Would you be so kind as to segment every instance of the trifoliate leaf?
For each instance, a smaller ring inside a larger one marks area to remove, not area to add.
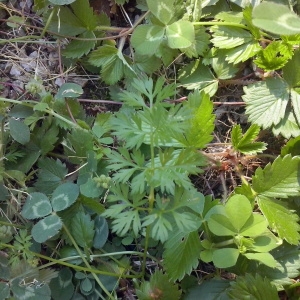
[[[179,290],[177,285],[169,281],[168,277],[167,275],[162,273],[163,272],[159,270],[152,274],[152,275],[149,282],[145,281],[144,281],[136,291],[139,300],[163,299],[167,300],[168,299],[177,300],[179,299],[181,294],[181,290]]]
[[[262,142],[254,142],[254,141],[257,137],[259,133],[259,126],[255,124],[252,124],[247,130],[243,136],[242,131],[242,130],[240,125],[238,124],[233,127],[231,135],[232,145],[235,150],[248,155],[256,154],[258,152],[263,152],[266,148],[266,144]]]
[[[258,124],[264,128],[267,128],[277,124],[284,118],[285,112],[289,99],[289,92],[287,84],[282,80],[278,78],[270,78],[265,81],[259,82],[248,86],[244,88],[245,95],[242,97],[246,104],[246,112],[249,116],[249,120],[254,123]]]
[[[50,215],[41,220],[33,226],[31,233],[34,240],[39,243],[43,243],[57,234],[62,227],[62,222],[60,218],[56,215]]]
[[[25,204],[22,209],[21,213],[23,217],[29,219],[33,219],[40,218],[46,216],[52,212],[52,208],[50,202],[48,198],[45,194],[37,192],[34,192],[29,195],[26,200]]]
[[[269,71],[280,69],[284,66],[293,55],[293,50],[292,45],[290,45],[281,41],[273,41],[273,42],[269,44],[266,48],[262,50],[258,53],[256,59],[255,58],[254,62],[256,65],[264,70]]]
[[[170,48],[180,48],[178,49],[186,48],[190,46],[191,46],[195,39],[195,36],[194,27],[192,23],[188,21],[181,20],[171,24],[166,27],[166,35],[168,40],[168,44]]]
[[[67,182],[57,187],[54,191],[51,199],[51,203],[54,211],[60,211],[65,209],[72,205],[77,199],[77,198],[79,194],[79,186],[76,184],[69,182]]]
[[[271,2],[265,2],[255,7],[254,6],[252,17],[253,15],[253,24],[258,27],[264,30],[280,35],[291,35],[295,34],[300,33],[300,18],[293,12],[292,12],[288,6]]]
[[[157,25],[139,25],[134,31],[131,38],[131,43],[132,45],[139,54],[144,55],[151,55],[155,54],[158,48],[162,42],[165,34],[165,28]]]
[[[269,222],[269,226],[277,233],[280,238],[285,239],[289,243],[295,245],[299,244],[300,236],[299,232],[300,230],[300,226],[298,223],[299,219],[298,215],[294,213],[288,208],[284,202],[277,200],[267,198],[263,196],[258,196],[257,201],[260,209]]]
[[[173,3],[174,5],[174,0],[167,0],[163,1],[157,0],[147,0],[147,5],[150,11],[164,24],[168,24],[174,15],[174,10]]]
[[[199,262],[199,254],[202,248],[197,230],[189,233],[179,231],[173,234],[172,234],[164,246],[165,250],[163,254],[164,258],[164,263],[169,276],[171,280],[181,280],[185,274],[190,274],[193,268],[196,268]]]
[[[92,220],[91,219],[90,215],[83,213],[85,212],[79,211],[73,218],[71,222],[71,232],[75,240],[78,244],[80,246],[84,248],[91,248],[93,244],[93,240],[95,232],[94,227],[94,221]]]
[[[300,157],[292,157],[291,155],[287,155],[283,157],[277,157],[272,164],[269,163],[264,169],[260,168],[257,169],[253,178],[253,190],[258,194],[262,196],[276,198],[287,198],[290,196],[295,196],[299,195],[300,188],[299,185],[299,167]]]
[[[227,293],[231,299],[254,299],[258,300],[273,299],[279,299],[277,290],[275,286],[271,284],[269,280],[260,276],[259,274],[255,274],[255,276],[250,274],[245,274],[245,276],[238,276],[235,282],[232,282],[230,287]]]

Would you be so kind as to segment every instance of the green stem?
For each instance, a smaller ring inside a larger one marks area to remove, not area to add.
[[[51,12],[44,27],[42,32],[40,38],[43,38],[44,37],[47,30],[53,17],[54,13],[54,11],[56,11],[55,7]]]
[[[63,223],[63,228],[66,233],[71,241],[76,250],[83,261],[88,268],[92,270],[92,273],[91,273],[95,280],[109,298],[110,299],[114,300],[114,299],[106,288],[102,283],[98,277],[92,269],[92,268],[80,249],[75,240],[66,226]]]
[[[0,221],[0,225],[14,227],[14,228],[25,229],[26,227],[24,226],[11,223],[3,221]]]

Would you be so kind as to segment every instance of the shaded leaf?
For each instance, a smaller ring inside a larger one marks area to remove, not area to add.
[[[139,300],[165,299],[169,299],[176,300],[180,298],[181,292],[176,284],[170,282],[167,275],[158,270],[153,274],[152,275],[149,282],[145,281],[144,281],[136,291]]]
[[[254,299],[258,300],[273,299],[279,299],[277,290],[275,286],[271,284],[269,280],[260,276],[259,274],[253,275],[249,274],[245,274],[245,276],[238,276],[235,282],[232,282],[230,287],[227,293],[231,299]]]
[[[33,226],[31,233],[32,233],[32,236],[36,242],[41,243],[43,243],[57,234],[62,227],[62,222],[60,218],[56,215],[50,215],[41,220]]]
[[[71,229],[71,233],[72,233],[75,240],[78,244],[80,246],[84,248],[91,248],[93,243],[94,234],[95,234],[94,226],[94,222],[89,215],[84,213],[85,212],[79,211],[74,217],[71,222],[72,225]]]
[[[198,232],[196,231],[188,233],[179,231],[171,235],[171,236],[167,241],[164,246],[165,250],[163,254],[164,262],[168,275],[171,280],[181,280],[185,274],[190,274],[193,268],[196,268],[199,262],[199,253],[202,248],[199,237]]]
[[[68,268],[64,268],[59,271],[58,276],[57,278],[52,279],[49,286],[50,286],[51,290],[51,297],[55,300],[59,300],[63,298],[63,299],[67,300],[71,299],[74,292],[74,286],[72,282],[72,279],[73,275],[70,269]]]
[[[70,182],[67,182],[57,187],[53,193],[51,200],[51,203],[54,211],[60,211],[65,209],[72,205],[76,200],[79,194],[79,189],[78,185]]]
[[[37,192],[34,192],[29,195],[26,200],[25,204],[22,209],[21,213],[24,218],[31,219],[40,218],[46,216],[52,212],[52,208],[50,202],[48,198],[45,194]]]
[[[9,121],[9,125],[10,133],[13,139],[19,143],[21,144],[25,144],[29,142],[30,138],[30,131],[28,126],[23,122],[19,120],[13,119],[15,118],[10,118]]]
[[[184,299],[185,300],[199,300],[199,295],[205,295],[205,299],[208,300],[228,300],[230,299],[227,294],[227,291],[230,286],[230,282],[227,280],[216,278],[215,278],[203,281],[200,285],[190,289]]]

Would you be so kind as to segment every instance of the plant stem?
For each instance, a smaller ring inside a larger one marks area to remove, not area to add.
[[[83,261],[88,268],[92,270],[92,273],[91,273],[95,280],[97,282],[104,292],[109,298],[110,299],[114,300],[114,299],[106,288],[102,283],[98,277],[92,269],[89,263],[83,254],[67,227],[63,224],[63,228],[66,233],[70,239],[76,250]]]

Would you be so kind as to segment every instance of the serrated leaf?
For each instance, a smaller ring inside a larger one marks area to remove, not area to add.
[[[213,104],[208,95],[203,92],[201,93],[196,91],[188,96],[188,101],[184,104],[192,110],[192,117],[189,123],[190,123],[189,128],[187,128],[185,136],[186,136],[187,146],[191,146],[196,147],[201,149],[208,143],[212,140],[212,133],[214,129],[214,123],[215,117],[212,112],[213,112]]]
[[[71,299],[72,296],[74,292],[74,286],[72,282],[72,279],[73,275],[70,269],[68,268],[64,268],[59,271],[58,276],[59,277],[57,277],[51,280],[50,285],[49,285],[51,289],[51,297],[55,300],[59,300],[63,298],[63,299],[67,300]]]
[[[15,118],[10,118],[9,121],[9,125],[10,133],[13,139],[19,143],[24,145],[30,141],[30,131],[28,126],[23,122],[19,120],[13,119]]]
[[[231,135],[232,143],[234,149],[242,153],[250,155],[255,154],[258,152],[263,152],[266,148],[266,144],[262,142],[255,142],[253,141],[257,138],[260,129],[258,125],[254,124],[251,125],[247,130],[243,136],[242,131],[242,130],[240,125],[238,124],[233,127]]]
[[[295,196],[299,195],[299,167],[300,157],[292,157],[291,155],[287,155],[283,157],[277,157],[273,163],[269,163],[264,169],[260,168],[257,169],[253,178],[253,188],[255,192],[261,196],[276,198],[286,198],[290,196]]]
[[[34,192],[29,195],[26,200],[25,204],[22,209],[21,213],[23,217],[29,219],[33,219],[40,218],[46,216],[52,212],[52,208],[50,202],[48,198],[45,194],[37,192]]]
[[[291,57],[292,57],[293,53],[292,45],[287,44],[282,42],[283,41],[273,41],[273,42],[269,44],[266,48],[262,50],[258,53],[256,59],[255,58],[254,62],[256,65],[264,70],[269,71],[280,69],[286,64]]]
[[[280,238],[284,239],[291,244],[296,245],[299,243],[300,237],[299,230],[300,232],[300,226],[298,223],[299,219],[298,215],[294,213],[289,209],[288,209],[284,203],[278,200],[271,199],[261,196],[259,196],[257,200],[260,209],[268,221],[271,228],[277,233]]]
[[[227,291],[230,286],[230,282],[227,280],[216,278],[215,277],[212,279],[204,280],[201,284],[197,286],[190,289],[184,299],[185,300],[199,300],[199,295],[205,295],[205,300],[228,300],[230,299],[227,294]]]
[[[294,52],[293,56],[287,63],[283,68],[283,77],[285,80],[289,85],[292,88],[300,85],[300,70],[297,68],[294,67],[300,65],[300,51],[299,49]]]
[[[62,6],[58,8],[60,9],[55,10],[54,14],[51,17],[49,25],[49,30],[53,32],[54,33],[58,33],[62,35],[75,36],[82,33],[86,31],[86,29],[82,23],[74,14],[69,7],[65,6]],[[49,20],[49,16],[52,10],[48,10],[50,11],[44,15],[45,23]],[[74,2],[73,0],[71,1]]]
[[[230,63],[237,64],[243,62],[244,62],[255,55],[261,50],[261,46],[259,45],[257,41],[252,41],[247,43],[246,43],[236,47],[235,48],[224,51],[224,52],[226,56],[226,60]]]
[[[277,290],[275,286],[271,284],[269,280],[260,276],[259,274],[252,275],[250,274],[245,274],[245,276],[238,276],[235,282],[232,282],[230,287],[227,293],[232,299],[254,299],[258,300],[273,299],[279,299]]]
[[[82,23],[87,30],[90,31],[94,30],[96,27],[98,22],[97,17],[94,13],[94,11],[90,4],[89,0],[79,0],[75,1],[71,1],[73,2],[71,6],[74,13]]]
[[[171,24],[166,27],[166,35],[168,40],[167,41],[170,48],[180,48],[178,49],[186,48],[190,46],[191,46],[195,39],[194,25],[189,21],[181,20]]]
[[[107,240],[109,232],[108,228],[108,224],[106,220],[106,219],[101,216],[97,216],[95,219],[95,235],[93,241],[93,246],[94,248],[99,249],[103,247]]]
[[[252,261],[250,264],[249,272],[256,274],[260,274],[261,276],[269,278],[273,284],[277,286],[278,290],[283,290],[284,286],[288,286],[294,282],[292,278],[296,278],[299,274],[299,270],[300,254],[298,245],[294,246],[285,243],[277,248],[271,251],[271,255],[275,258],[277,262],[277,266],[275,268],[271,268],[261,264],[258,265],[256,262]]]
[[[174,5],[174,0],[167,0],[163,1],[155,0],[147,0],[147,5],[150,11],[164,24],[168,24],[171,19],[174,15],[175,11],[174,10],[173,3]]]
[[[150,282],[144,281],[136,291],[139,300],[163,299],[168,299],[177,300],[180,298],[181,292],[176,284],[170,282],[167,275],[162,273],[162,271],[158,270],[150,277]]]
[[[290,154],[293,156],[300,156],[300,136],[299,136],[295,138],[290,140],[286,143],[286,145],[281,148],[281,156],[284,156]]]
[[[213,31],[213,39],[211,39],[211,41],[214,45],[216,47],[222,49],[230,49],[252,41],[253,37],[251,33],[243,29],[227,26],[229,27],[223,26],[214,26],[210,29]]]
[[[246,112],[249,116],[249,120],[254,123],[255,123],[264,128],[267,128],[277,124],[284,118],[285,112],[289,99],[289,92],[287,84],[282,80],[278,78],[270,78],[265,81],[259,82],[248,86],[244,88],[245,95],[242,97],[246,104]]]
[[[178,78],[181,85],[189,90],[199,89],[204,91],[212,97],[217,90],[218,86],[218,81],[215,77],[211,71],[209,67],[203,65],[199,59],[195,61],[190,63],[185,66],[181,69],[180,69]]]
[[[72,205],[76,200],[78,197],[79,193],[79,189],[78,185],[73,183],[67,182],[57,187],[54,191],[51,199],[51,203],[54,211],[60,211],[65,209]]]
[[[60,218],[56,215],[50,215],[41,220],[33,226],[31,233],[34,240],[39,243],[43,243],[57,234],[62,227],[62,222]]]
[[[164,246],[165,250],[163,254],[164,259],[164,263],[170,279],[175,281],[183,278],[185,274],[190,274],[193,268],[196,268],[199,262],[199,254],[202,248],[197,230],[189,233],[183,232],[178,231],[170,237],[167,241]]]
[[[72,226],[71,228],[71,232],[75,240],[78,244],[80,246],[84,248],[91,248],[93,243],[94,234],[95,234],[94,226],[94,222],[89,215],[84,213],[85,212],[79,211],[74,217],[71,222]]]
[[[133,230],[134,234],[137,236],[141,228],[141,222],[139,214],[137,210],[130,210],[126,211],[120,212],[117,218],[112,223],[112,230],[121,236],[124,236],[128,231]],[[109,213],[109,210],[106,210],[106,214]]]
[[[35,184],[34,185],[39,191],[43,191],[45,194],[49,194],[53,192],[53,191],[63,180],[68,172],[68,171],[65,165],[59,160],[57,160],[51,159],[47,157],[45,158],[41,158],[38,162],[39,171],[38,174],[38,178]]]
[[[96,44],[96,40],[87,40],[83,42],[82,40],[72,40],[66,47],[62,52],[63,56],[67,57],[68,58],[79,58],[87,54],[94,48]],[[92,39],[96,39],[96,37],[94,33],[90,31],[86,31],[78,36],[79,38]]]
[[[158,48],[162,42],[165,34],[165,28],[157,25],[139,25],[134,31],[131,38],[131,43],[132,45],[139,54],[144,55],[151,55],[155,54]]]
[[[271,2],[269,3],[265,2],[255,7],[254,7],[252,16],[254,17],[252,21],[254,25],[264,30],[280,35],[290,35],[300,33],[300,18],[293,12],[292,12],[288,6]]]

